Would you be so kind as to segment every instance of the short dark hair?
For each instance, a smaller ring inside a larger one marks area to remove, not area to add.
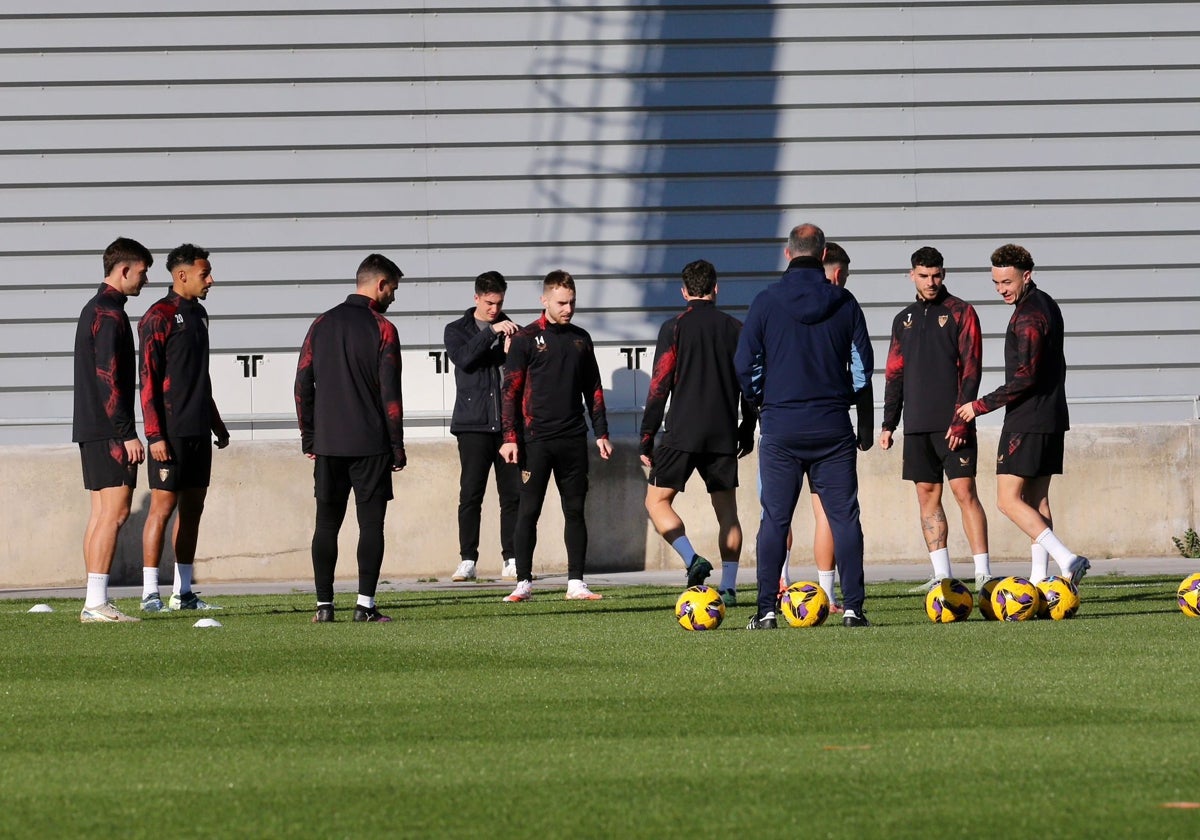
[[[488,271],[481,274],[476,278],[474,286],[475,295],[494,294],[506,294],[507,284],[505,279],[501,273],[497,271]]]
[[[848,254],[842,246],[836,242],[828,241],[825,245],[825,255],[823,262],[823,266],[836,265],[840,265],[848,267],[850,263],[850,258]]]
[[[929,246],[925,246],[912,253],[910,260],[912,269],[921,266],[931,268],[944,268],[944,260],[943,256],[936,248]]]
[[[185,243],[172,250],[167,257],[166,266],[168,272],[173,272],[174,268],[181,265],[192,265],[199,260],[208,259],[210,252],[191,243]]]
[[[1030,251],[1019,245],[1010,243],[1001,246],[994,251],[991,256],[991,263],[993,267],[1014,267],[1023,272],[1033,270],[1034,264]]]
[[[124,263],[144,263],[148,269],[153,263],[153,257],[147,248],[135,240],[123,237],[117,237],[106,249],[103,255],[104,277],[109,276],[116,267]]]
[[[545,277],[543,283],[543,291],[545,292],[555,288],[565,288],[573,292],[576,291],[575,282],[571,274],[564,270],[560,269],[549,272]]]
[[[793,258],[800,256],[820,257],[826,245],[824,232],[818,227],[809,223],[804,223],[793,228],[789,236],[788,249]]]
[[[704,297],[713,293],[717,284],[717,273],[715,267],[708,261],[702,259],[693,261],[685,266],[682,271],[682,283],[688,294],[697,297]]]
[[[390,259],[378,253],[371,253],[360,264],[356,273],[356,284],[360,286],[368,284],[376,278],[381,276],[389,280],[399,281],[404,275],[397,265]]]

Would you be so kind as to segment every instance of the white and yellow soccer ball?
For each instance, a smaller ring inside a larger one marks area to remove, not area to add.
[[[1059,620],[1069,619],[1075,615],[1080,606],[1080,600],[1076,586],[1069,579],[1059,576],[1052,576],[1037,584],[1042,597],[1039,606],[1038,617]]]
[[[816,582],[800,581],[789,586],[780,597],[780,608],[787,623],[793,627],[815,627],[823,623],[829,615],[830,604],[827,594]]]
[[[725,616],[725,606],[717,590],[709,586],[699,585],[687,589],[678,598],[675,607],[675,615],[680,625],[685,629],[691,631],[713,630],[720,626]]]
[[[1200,618],[1200,573],[1195,573],[1183,580],[1177,590],[1177,599],[1180,610],[1187,616],[1194,618]]]
[[[1041,594],[1037,587],[1026,578],[1011,576],[999,581],[992,590],[991,601],[994,614],[998,620],[1011,622],[1028,620],[1036,617]]]
[[[936,623],[948,623],[967,619],[972,612],[974,599],[968,587],[961,581],[951,578],[944,578],[927,593],[925,600],[925,611],[930,620]]]

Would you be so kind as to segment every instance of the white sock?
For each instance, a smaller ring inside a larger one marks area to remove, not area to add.
[[[359,594],[357,597],[357,605],[366,608],[373,608],[375,605],[375,597]]]
[[[1048,528],[1037,537],[1036,541],[1053,557],[1060,567],[1065,570],[1074,560],[1076,556],[1056,536],[1051,529]]]
[[[143,567],[143,585],[142,596],[143,598],[158,594],[159,580],[159,571],[158,567]]]
[[[824,571],[818,570],[819,585],[825,592],[828,597],[831,604],[836,602],[834,591],[835,570]]]
[[[950,556],[948,548],[943,548],[928,553],[933,567],[933,576],[938,579],[942,579],[951,577],[951,571]]]
[[[721,581],[719,589],[721,591],[736,590],[736,580],[739,567],[739,563],[730,561],[722,561],[721,568]]]
[[[1031,556],[1032,560],[1030,582],[1036,584],[1041,582],[1048,577],[1048,553],[1044,547],[1036,542],[1031,545]]]
[[[791,550],[786,550],[784,562],[781,573],[781,582],[784,587],[788,587],[793,582],[790,573],[790,567],[789,569]]]
[[[985,553],[973,555],[976,575],[985,575],[991,577],[989,553]]]
[[[192,582],[193,564],[181,564],[177,563],[175,566],[175,574],[173,588],[172,592],[176,595],[181,595],[192,591]]]
[[[100,606],[108,602],[107,587],[109,578],[109,574],[88,573],[87,578],[87,590],[85,600],[85,607],[92,608]]]

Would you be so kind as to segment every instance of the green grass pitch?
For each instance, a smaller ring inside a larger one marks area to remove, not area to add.
[[[937,626],[925,619],[922,600],[896,584],[869,587],[867,610],[876,627],[745,632],[751,607],[734,608],[716,632],[687,633],[673,621],[674,589],[641,587],[607,589],[603,602],[564,603],[560,590],[539,590],[531,604],[503,605],[500,591],[482,588],[384,595],[380,605],[397,620],[389,625],[352,624],[345,608],[334,625],[311,625],[311,595],[221,597],[220,629],[193,629],[198,613],[153,615],[138,625],[79,625],[77,602],[58,601],[53,614],[25,614],[32,601],[0,601],[0,837],[246,837],[257,836],[550,837],[1193,837],[1200,836],[1200,811],[1168,804],[1200,802],[1200,769],[1190,745],[1200,723],[1200,621],[1185,618],[1174,604],[1175,579],[1088,578],[1076,619],[1004,625],[980,620]]]

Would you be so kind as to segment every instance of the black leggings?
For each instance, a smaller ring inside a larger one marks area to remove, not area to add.
[[[344,497],[338,502],[325,502],[317,499],[316,524],[312,541],[312,555],[317,601],[321,603],[333,603],[335,569],[338,556],[338,535],[348,507],[348,497]],[[376,591],[384,554],[384,524],[388,500],[378,495],[355,506],[360,533],[357,552],[359,575],[358,594],[373,597]]]
[[[588,536],[584,513],[588,482],[588,449],[586,437],[581,436],[526,444],[523,467],[530,477],[521,487],[516,529],[516,569],[518,581],[532,580],[532,563],[537,541],[537,526],[552,473],[558,487],[565,522],[564,535],[568,564],[568,579],[582,579],[585,571]]]

